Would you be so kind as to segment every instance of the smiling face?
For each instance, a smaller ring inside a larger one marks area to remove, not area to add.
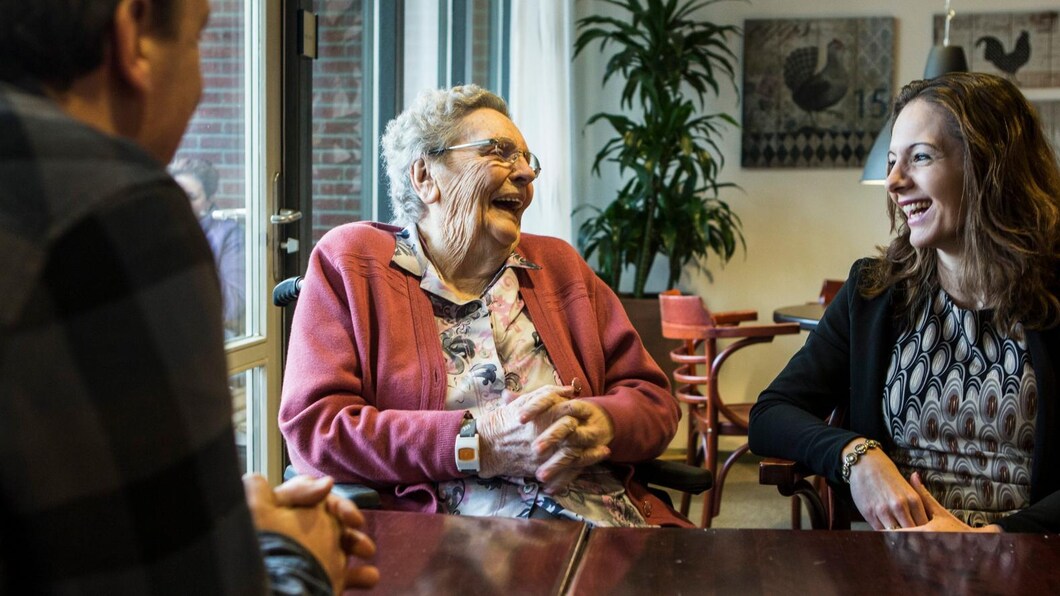
[[[496,156],[494,146],[487,146],[453,150],[427,160],[432,183],[421,197],[427,205],[427,213],[421,225],[431,239],[432,257],[439,259],[460,262],[467,258],[507,256],[519,242],[522,215],[533,200],[535,175],[525,159],[521,157],[512,165]],[[454,145],[489,139],[509,140],[521,151],[527,151],[525,139],[511,120],[495,110],[484,108],[469,113],[461,123],[462,134]],[[449,254],[438,254],[441,249]]]
[[[889,198],[899,207],[910,230],[910,242],[915,248],[937,250],[941,256],[956,259],[960,257],[962,249],[959,233],[962,219],[964,184],[963,147],[961,141],[950,133],[946,113],[936,105],[915,99],[900,112],[894,124],[888,157],[889,171],[886,183]]]

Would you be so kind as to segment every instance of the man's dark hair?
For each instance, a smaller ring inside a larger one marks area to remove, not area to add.
[[[65,90],[79,77],[97,68],[103,61],[105,42],[110,35],[114,14],[120,0],[0,0],[0,81],[27,84],[43,84],[59,90]],[[152,25],[168,35],[176,28],[175,17],[177,0],[147,0],[151,5]]]

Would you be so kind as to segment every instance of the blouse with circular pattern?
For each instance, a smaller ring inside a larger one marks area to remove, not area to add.
[[[931,494],[957,517],[971,526],[984,526],[1029,505],[1031,460],[1033,451],[1037,400],[1036,380],[1024,341],[1005,337],[992,326],[992,310],[972,310],[960,308],[941,290],[919,317],[914,327],[901,335],[893,349],[883,394],[884,418],[896,447],[891,457],[905,478],[918,470]]]

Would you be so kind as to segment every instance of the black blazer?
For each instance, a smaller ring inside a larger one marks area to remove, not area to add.
[[[884,421],[881,403],[887,366],[900,329],[892,310],[895,291],[891,289],[872,299],[864,299],[857,291],[860,273],[868,259],[856,261],[847,280],[804,345],[758,399],[750,414],[749,444],[752,451],[758,455],[785,458],[799,462],[836,485],[841,485],[841,453],[844,446],[859,436],[877,439],[887,451],[894,447]],[[1060,402],[1055,364],[1060,362],[1060,329],[1055,327],[1041,332],[1027,331],[1027,345],[1038,386],[1039,398],[1031,476],[1031,506],[997,522],[1005,531],[1060,532],[1060,440],[1056,435],[1060,422]],[[842,428],[825,425],[824,418],[840,404],[849,408]]]

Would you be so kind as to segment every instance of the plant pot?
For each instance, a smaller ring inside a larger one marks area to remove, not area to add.
[[[674,382],[672,372],[676,366],[670,359],[669,352],[678,346],[678,341],[664,338],[661,331],[661,317],[657,295],[639,299],[621,295],[619,297],[629,319],[639,335],[646,349],[666,375],[672,386]],[[687,447],[687,413],[682,405],[682,419],[677,433],[670,446],[671,452],[683,452]]]
[[[637,331],[647,351],[673,382],[671,374],[673,368],[668,352],[676,346],[676,342],[663,338],[661,331],[661,318],[658,298],[654,295],[644,298],[634,298],[620,295],[620,300],[633,326]]]

